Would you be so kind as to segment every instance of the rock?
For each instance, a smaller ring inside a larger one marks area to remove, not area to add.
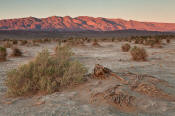
[[[137,97],[128,94],[127,91],[125,91],[121,89],[120,90],[120,85],[118,85],[114,87],[109,89],[106,91],[105,92],[105,99],[116,104],[121,106],[124,105],[129,106],[130,105],[134,105],[131,103],[133,103],[136,98]]]
[[[96,64],[92,75],[92,78],[101,79],[106,79],[110,77],[112,77],[116,78],[121,81],[122,81],[123,85],[124,83],[127,84],[127,83],[123,78],[119,77],[116,73],[112,72],[112,70],[110,70],[110,69],[103,66],[99,64]]]

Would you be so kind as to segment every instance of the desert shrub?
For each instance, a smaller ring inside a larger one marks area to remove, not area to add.
[[[2,47],[0,47],[0,62],[3,61],[5,61],[6,60],[7,52],[6,48]]]
[[[66,43],[65,45],[70,46],[85,46],[84,41],[85,40],[76,38],[74,39],[69,39]]]
[[[166,39],[166,43],[170,43],[170,39]]]
[[[138,47],[134,46],[131,50],[130,53],[132,57],[133,60],[136,61],[145,61],[148,55],[147,54],[146,50],[143,48]]]
[[[44,40],[42,39],[35,39],[31,40],[31,43],[44,43]]]
[[[113,43],[115,41],[115,37],[114,36],[111,40]]]
[[[122,47],[121,47],[123,52],[128,52],[130,49],[130,44],[126,43],[127,44],[122,45]]]
[[[88,44],[89,43],[91,42],[91,39],[88,39],[86,40]]]
[[[0,46],[3,42],[3,40],[0,40]]]
[[[45,38],[44,40],[43,38],[43,43],[51,42],[51,39],[47,38]]]
[[[94,39],[93,44],[92,42],[92,46],[98,47],[102,46],[98,43],[97,39]]]
[[[51,93],[61,90],[63,87],[67,87],[75,84],[83,82],[83,78],[85,73],[86,73],[86,68],[81,64],[77,61],[76,61],[71,57],[72,53],[69,48],[65,47],[58,47],[56,51],[57,52],[55,56],[50,56],[48,50],[44,50],[40,53],[38,55],[35,59],[27,64],[21,66],[16,69],[13,70],[8,73],[7,76],[6,84],[8,88],[8,90],[7,94],[10,96],[18,96],[27,95],[30,93],[34,94],[35,93],[40,92],[48,94]]]
[[[17,40],[13,40],[11,41],[13,45],[19,44],[18,43],[18,41]]]
[[[55,41],[59,43],[58,44],[60,47],[62,43],[61,40],[60,40]]]
[[[36,40],[32,40],[31,43],[32,46],[39,46],[39,44]]]
[[[81,46],[85,46],[84,41],[85,40],[77,40],[76,43],[76,45]]]
[[[143,38],[142,40],[141,38],[139,41],[139,44],[143,44],[144,42]]]
[[[162,40],[159,38],[155,38],[154,41],[156,44],[161,44]]]
[[[34,46],[39,46],[39,43],[35,40],[28,40],[26,45],[29,47]]]
[[[21,40],[17,43],[19,43],[19,45],[26,45],[28,41],[26,40]]]
[[[101,42],[105,42],[110,41],[106,38],[104,38],[100,39]],[[95,39],[92,41],[97,42],[97,40]]]
[[[14,48],[10,48],[12,49],[12,53],[11,56],[22,56],[22,53],[20,49],[16,47],[12,47]]]
[[[134,42],[135,44],[139,44],[139,40],[137,38]]]
[[[154,39],[156,38],[152,39],[148,39],[144,41],[144,45],[148,45],[153,48],[162,48],[162,41],[159,39]]]
[[[68,40],[64,39],[60,41],[63,43],[66,43],[67,41]]]
[[[76,44],[74,40],[69,40],[65,42],[65,45],[68,46],[75,46]]]
[[[156,44],[151,44],[151,47],[154,48],[162,48],[162,44],[154,43]]]
[[[14,45],[9,41],[5,41],[3,45],[5,48],[10,48]]]
[[[129,39],[128,42],[132,43],[131,42],[133,41]]]
[[[120,42],[122,41],[122,38],[119,38],[117,39],[119,43]]]

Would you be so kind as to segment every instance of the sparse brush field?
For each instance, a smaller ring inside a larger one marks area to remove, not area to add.
[[[89,38],[72,38],[62,40],[50,39],[46,38],[41,40],[23,40],[13,41],[9,40],[0,42],[0,112],[0,116],[31,116],[52,116],[63,116],[67,115],[74,116],[127,116],[131,116],[135,115],[142,116],[174,116],[175,114],[175,64],[175,40],[165,36],[154,39],[153,37],[145,36],[140,37],[131,37],[126,39],[118,38],[103,39]],[[155,47],[160,44],[163,47]]]
[[[33,94],[37,92],[52,93],[60,90],[61,88],[71,86],[82,82],[84,77],[83,77],[86,73],[86,68],[78,62],[71,59],[72,54],[68,47],[60,47],[58,46],[56,50],[56,55],[51,57],[47,49],[44,50],[40,53],[38,55],[35,59],[35,60],[21,66],[17,69],[11,70],[13,71],[8,72],[7,76],[6,85],[8,88],[8,92],[7,92],[9,96],[19,96],[33,93]]]

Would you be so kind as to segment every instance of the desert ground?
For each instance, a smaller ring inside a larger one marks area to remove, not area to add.
[[[37,95],[30,97],[23,97],[9,98],[5,96],[7,89],[4,83],[5,78],[6,80],[6,73],[10,70],[18,67],[18,66],[26,63],[33,59],[43,48],[47,48],[51,54],[54,54],[54,48],[58,44],[54,42],[41,44],[38,46],[19,46],[23,53],[23,57],[14,57],[8,56],[8,60],[4,62],[0,62],[0,116],[136,116],[175,116],[175,49],[175,40],[168,44],[164,44],[162,48],[152,48],[149,46],[142,46],[146,49],[148,53],[148,57],[147,61],[139,62],[131,60],[131,56],[129,52],[121,52],[121,45],[127,42],[99,42],[100,46],[95,47],[90,44],[92,43],[86,43],[85,46],[73,46],[71,50],[75,53],[74,58],[78,60],[87,67],[89,73],[92,73],[96,63],[104,66],[112,70],[116,74],[129,82],[136,79],[140,79],[140,82],[145,81],[150,85],[150,88],[145,88],[149,91],[147,93],[143,93],[136,88],[133,91],[129,89],[130,85],[123,83],[121,83],[118,79],[111,77],[107,79],[97,80],[99,79],[92,79],[88,78],[88,81],[85,83],[72,88],[68,88],[62,91],[58,92],[48,95]],[[115,104],[111,102],[108,98],[103,98],[106,91],[112,88],[115,88],[117,85],[119,89],[115,90],[128,95],[128,96],[132,96],[129,102],[125,103]],[[140,46],[140,45],[132,43],[131,46]],[[10,54],[11,50],[8,47],[8,53]],[[154,86],[155,85],[160,89],[155,89]],[[127,105],[130,102],[135,105]]]

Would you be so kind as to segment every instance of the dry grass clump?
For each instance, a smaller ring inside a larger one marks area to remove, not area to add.
[[[18,56],[22,56],[22,54],[23,54],[19,48],[15,47],[11,48],[12,49],[12,53],[11,56],[18,57]]]
[[[7,94],[10,96],[20,96],[34,94],[40,92],[47,94],[55,92],[60,90],[64,87],[66,87],[77,84],[83,82],[84,78],[83,78],[86,72],[87,71],[85,67],[77,61],[73,60],[71,56],[72,56],[72,52],[66,47],[58,47],[56,51],[56,55],[52,57],[46,49],[39,53],[35,60],[30,62],[27,64],[21,66],[16,69],[13,70],[8,73],[7,76],[6,84],[8,88],[8,90]]]
[[[6,48],[0,46],[0,62],[5,61],[6,61],[7,52]]]
[[[126,43],[127,44],[122,45],[122,47],[121,47],[123,52],[128,52],[129,51],[131,47],[130,44]]]
[[[143,48],[137,47],[135,46],[131,49],[130,53],[132,57],[133,60],[136,61],[146,61],[146,60],[148,56],[146,50]]]

